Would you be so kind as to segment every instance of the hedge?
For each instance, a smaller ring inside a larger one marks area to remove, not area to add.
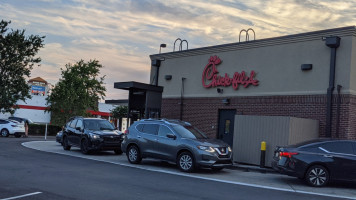
[[[45,135],[46,125],[44,124],[30,124],[28,134],[31,135],[39,135],[43,136]],[[56,136],[56,134],[63,129],[59,126],[51,125],[47,125],[47,136]]]

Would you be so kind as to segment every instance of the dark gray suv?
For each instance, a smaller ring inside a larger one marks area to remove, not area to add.
[[[124,153],[126,153],[129,163],[137,164],[141,162],[142,158],[149,157],[176,163],[181,170],[186,172],[190,172],[199,167],[208,167],[214,170],[219,170],[232,165],[232,153],[231,148],[227,144],[220,140],[214,139],[210,139],[203,133],[189,123],[177,120],[171,120],[163,119],[159,120],[153,119],[147,119],[138,121],[131,125],[126,134],[122,143],[121,148]]]

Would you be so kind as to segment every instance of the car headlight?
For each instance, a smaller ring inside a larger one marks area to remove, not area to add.
[[[100,136],[95,134],[90,134],[90,137],[93,139],[100,139]]]
[[[228,151],[231,152],[232,152],[232,150],[230,146],[228,146]]]
[[[207,146],[197,146],[198,149],[206,151],[211,153],[215,152],[215,149],[211,147]]]

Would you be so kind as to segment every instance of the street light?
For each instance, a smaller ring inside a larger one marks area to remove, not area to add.
[[[159,54],[161,54],[161,48],[166,48],[167,45],[165,44],[160,44],[160,47]]]

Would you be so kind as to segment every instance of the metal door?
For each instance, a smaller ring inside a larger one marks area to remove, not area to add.
[[[223,109],[225,110],[219,110],[219,116],[218,135],[218,139],[221,139],[232,147],[233,145],[234,126],[234,120],[236,112],[236,110],[235,109],[231,110],[227,110]]]

